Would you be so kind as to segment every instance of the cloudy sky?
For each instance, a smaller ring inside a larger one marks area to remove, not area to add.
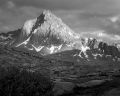
[[[113,40],[120,40],[120,36],[119,38],[120,32],[120,0],[0,0],[0,32],[6,32],[10,30],[14,30],[23,26],[24,22],[29,19],[35,18],[35,17],[39,16],[43,9],[46,9],[53,10],[51,11],[59,17],[62,18],[64,22],[70,26],[75,32],[81,33],[85,36],[88,31],[89,33],[89,35],[93,36],[94,35],[100,37],[110,38]]]

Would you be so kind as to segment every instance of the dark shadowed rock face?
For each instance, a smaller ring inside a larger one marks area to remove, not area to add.
[[[99,49],[103,55],[109,57],[107,56],[111,56],[115,59],[116,59],[120,58],[120,52],[118,47],[116,46],[118,45],[110,45],[106,43],[102,42],[100,42],[98,46]]]

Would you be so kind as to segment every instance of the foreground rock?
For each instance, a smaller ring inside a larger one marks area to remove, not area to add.
[[[116,88],[114,89],[113,89],[109,91],[104,93],[105,94],[101,96],[120,96],[120,88]]]
[[[76,85],[79,87],[92,87],[100,85],[106,82],[106,80],[93,80],[80,84]]]
[[[73,93],[73,89],[75,86],[73,83],[69,82],[55,82],[54,88],[53,91],[55,96],[60,96],[60,95]]]

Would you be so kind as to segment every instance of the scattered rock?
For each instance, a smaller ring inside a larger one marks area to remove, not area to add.
[[[105,80],[92,80],[81,84],[77,84],[77,86],[82,87],[91,87],[95,86],[100,85],[105,82],[107,81]]]
[[[113,89],[107,92],[105,92],[105,94],[101,96],[120,96],[120,88],[116,88],[114,89]]]
[[[62,94],[67,94],[68,92],[68,94],[73,92],[73,89],[75,86],[76,85],[70,82],[55,82],[55,84],[53,90],[55,96],[64,95]]]

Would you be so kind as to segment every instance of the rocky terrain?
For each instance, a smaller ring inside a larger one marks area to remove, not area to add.
[[[41,84],[36,88],[40,87],[44,89],[45,87],[45,91],[39,91],[43,93],[38,92],[30,96],[120,96],[120,81],[119,83],[120,77],[120,50],[117,44],[110,44],[107,42],[100,41],[95,38],[81,38],[80,34],[76,33],[71,29],[59,18],[49,11],[45,10],[40,16],[35,19],[26,21],[22,28],[18,29],[18,30],[0,34],[0,77],[0,92],[1,96],[3,96],[7,92],[11,92],[8,94],[11,96],[12,91],[11,87],[15,89],[12,85],[8,86],[6,90],[3,90],[9,81],[9,79],[14,81],[15,80],[10,78],[18,78],[14,74],[13,77],[7,77],[1,74],[7,74],[13,71],[8,71],[4,73],[3,69],[7,70],[12,67],[19,69],[20,71],[24,70],[30,74],[34,74],[32,76],[39,73],[46,82],[51,85],[50,90],[46,92],[46,87]],[[22,86],[21,89],[19,87],[16,92],[21,92],[20,90],[25,90]],[[28,78],[23,77],[19,84]],[[35,82],[40,83],[35,79],[30,80],[31,82],[35,80]],[[7,81],[5,83],[1,83],[1,82],[5,80]],[[23,91],[22,96],[27,96],[24,93]],[[34,85],[36,86],[36,83],[32,83]],[[17,72],[21,75],[22,73]],[[44,93],[47,92],[47,94]],[[29,86],[30,82],[28,85]]]
[[[51,91],[53,94],[52,96],[118,96],[120,95],[119,90],[120,86],[119,88],[120,81],[119,83],[120,77],[120,64],[118,63],[109,62],[103,61],[105,62],[97,61],[96,63],[90,62],[84,60],[79,63],[75,63],[70,61],[61,60],[45,58],[40,56],[35,53],[29,53],[29,51],[21,51],[17,49],[10,48],[6,48],[2,46],[1,45],[0,52],[0,64],[1,68],[6,69],[7,69],[12,66],[13,66],[21,70],[27,70],[27,72],[34,73],[39,73],[52,81],[54,86],[52,87]],[[5,73],[1,73],[2,71],[1,69],[0,73],[2,74],[6,74]],[[45,95],[47,96],[51,96],[52,95]],[[0,75],[3,76],[5,75]],[[34,95],[37,96],[39,95]],[[0,80],[1,82],[1,78]]]
[[[42,12],[40,16],[34,19],[26,21],[23,26],[23,27],[15,31],[10,32],[6,33],[1,33],[0,36],[0,40],[2,45],[6,45],[11,47],[22,48],[26,49],[30,51],[34,51],[39,53],[39,54],[43,56],[48,55],[54,54],[67,51],[70,50],[78,50],[79,52],[73,54],[73,58],[75,55],[75,57],[77,56],[81,58],[85,58],[90,61],[91,57],[95,59],[100,58],[110,58],[115,61],[115,60],[119,61],[120,55],[119,49],[119,45],[117,44],[109,44],[109,43],[104,41],[104,42],[99,40],[95,38],[82,38],[80,34],[76,33],[65,24],[61,19],[56,16],[51,12],[47,10],[46,10]]]
[[[40,16],[35,19],[26,21],[21,29],[16,32],[20,35],[15,35],[17,36],[13,37],[15,32],[13,33],[7,33],[10,35],[7,35],[1,34],[1,39],[6,41],[8,40],[8,45],[16,47],[22,47],[27,49],[30,50],[36,51],[43,55],[52,54],[58,52],[64,51],[65,50],[69,50],[73,48],[75,44],[73,43],[77,43],[78,46],[80,46],[80,36],[77,34],[64,23],[63,23],[61,19],[56,16],[49,11],[47,10],[45,10]],[[10,38],[11,40],[10,42],[9,40]]]

